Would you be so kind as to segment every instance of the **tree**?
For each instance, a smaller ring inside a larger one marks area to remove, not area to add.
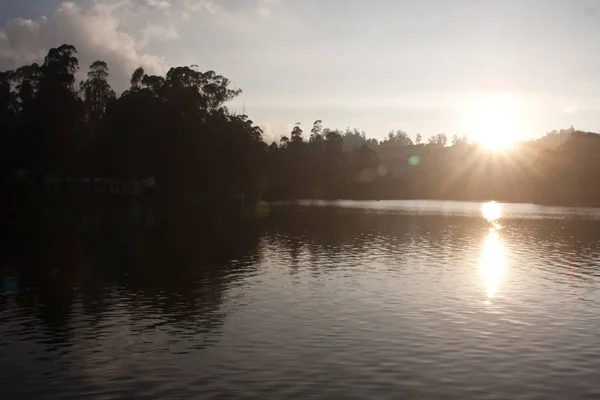
[[[600,144],[600,136],[571,129],[558,131],[534,142],[515,146],[523,157],[500,157],[487,155],[475,146],[469,146],[466,136],[452,135],[452,146],[461,146],[460,150],[448,148],[448,137],[443,133],[430,137],[426,148],[415,148],[408,134],[401,130],[390,131],[385,140],[367,139],[365,133],[349,127],[344,131],[324,127],[320,119],[314,121],[307,142],[298,123],[288,135],[269,145],[263,141],[262,132],[247,116],[229,113],[227,103],[241,92],[231,88],[229,80],[213,71],[201,72],[196,65],[172,67],[165,75],[147,75],[141,67],[132,72],[130,89],[117,96],[110,87],[108,65],[102,61],[95,61],[87,72],[87,77],[76,91],[74,81],[78,70],[77,49],[67,44],[49,50],[42,65],[33,64],[0,73],[0,176],[8,183],[14,182],[13,173],[19,169],[29,169],[36,184],[43,183],[44,175],[62,178],[65,183],[73,176],[110,176],[123,179],[156,177],[158,203],[174,210],[186,203],[195,207],[208,199],[227,199],[245,193],[264,193],[266,199],[311,198],[390,198],[417,197],[478,200],[493,198],[520,201],[552,201],[568,204],[600,204],[600,192],[593,186],[600,167],[597,155]],[[417,133],[414,143],[420,145],[424,139]],[[7,193],[18,185],[8,186]]]
[[[15,94],[12,90],[12,78],[15,72],[11,71],[4,72],[0,72],[0,129],[4,132],[6,128],[2,129],[2,124],[6,123],[10,117],[17,112],[17,98]]]
[[[459,136],[455,134],[452,138],[452,146],[456,146],[468,144],[468,138],[464,135],[459,137]]]
[[[313,124],[313,126],[311,130],[311,135],[309,139],[310,142],[317,142],[321,141],[322,137],[321,135],[322,129],[322,121],[320,120],[316,120]]]
[[[446,146],[448,140],[446,135],[442,133],[430,137],[428,141],[429,146],[430,145],[439,146]]]
[[[375,145],[369,140],[371,139],[367,140],[365,132],[362,132],[355,128],[354,130],[347,129],[343,135],[343,150],[349,152],[353,151],[354,149],[362,147],[364,144],[368,144],[373,147]]]
[[[412,146],[413,143],[409,136],[405,131],[399,130],[398,129],[395,133],[392,129],[388,134],[387,140],[383,142],[386,144],[392,144],[400,146]]]
[[[10,76],[12,85],[16,88],[17,108],[19,112],[24,108],[31,105],[39,88],[42,74],[41,67],[35,63],[30,65],[20,67]]]
[[[447,138],[446,134],[440,133],[441,134],[437,134],[437,143],[442,146],[446,146],[447,142],[448,142],[448,138]]]
[[[165,78],[161,76],[151,75],[144,75],[141,81],[143,87],[151,92],[152,95],[156,97],[160,95],[161,90],[165,84]]]
[[[0,182],[6,173],[7,175],[11,169],[13,172],[18,166],[18,157],[15,157],[15,148],[17,145],[15,128],[17,112],[17,98],[15,94],[12,90],[12,81],[13,71],[8,71],[4,72],[0,72]]]
[[[78,59],[74,56],[77,52],[76,48],[71,45],[64,44],[59,47],[50,49],[46,56],[42,67],[43,81],[46,85],[62,85],[71,91],[74,89],[75,78],[74,74],[79,70]]]
[[[133,73],[130,82],[131,87],[133,90],[138,89],[145,73],[143,68],[142,67],[138,67]]]
[[[301,128],[300,127],[300,123],[296,123],[291,133],[291,143],[297,144],[303,142],[303,140],[302,136],[303,132]]]
[[[376,152],[370,148],[366,144],[358,148],[353,150],[350,157],[349,163],[351,167],[353,175],[359,173],[367,169],[379,167],[379,158]]]
[[[396,131],[395,141],[398,143],[402,146],[411,146],[414,144],[413,143],[408,134],[401,130]]]
[[[81,91],[85,106],[87,119],[93,123],[97,123],[103,116],[110,101],[116,99],[116,94],[108,82],[109,74],[109,70],[107,64],[103,61],[96,61],[90,66],[87,80],[81,83]]]
[[[326,152],[330,155],[341,154],[343,149],[343,137],[340,131],[336,130],[324,129],[324,133],[326,141]]]
[[[85,117],[83,103],[74,89],[75,75],[79,68],[78,60],[75,56],[77,50],[73,46],[65,44],[55,48],[50,49],[39,72],[39,81],[29,112],[32,123],[26,127],[30,140],[34,143],[36,163],[39,171],[57,175],[66,176],[69,171],[79,171],[80,163],[83,155],[81,151]]]
[[[217,75],[214,71],[210,71],[203,73],[196,70],[196,66],[170,68],[166,75],[165,85],[167,92],[166,96],[171,98],[171,101],[179,101],[181,105],[185,104],[211,112],[218,110],[225,103],[231,100],[241,94],[241,90],[237,89],[229,89],[229,80],[221,75]]]

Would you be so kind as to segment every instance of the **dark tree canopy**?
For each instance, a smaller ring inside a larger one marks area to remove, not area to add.
[[[511,152],[497,153],[482,150],[465,136],[436,134],[425,142],[419,133],[413,141],[407,132],[393,129],[381,143],[356,129],[339,130],[325,127],[321,119],[315,120],[308,135],[299,123],[268,146],[263,140],[262,131],[247,116],[231,113],[225,105],[242,92],[231,87],[229,80],[213,71],[201,72],[196,65],[172,67],[164,76],[148,75],[141,66],[132,72],[129,89],[118,96],[111,87],[109,65],[99,59],[89,66],[86,79],[76,85],[76,77],[79,67],[76,48],[66,44],[49,50],[42,64],[24,65],[12,71],[0,72],[0,175],[7,184],[36,196],[47,192],[47,182],[63,181],[64,185],[72,179],[102,177],[125,180],[155,177],[156,184],[155,196],[168,204],[197,204],[208,199],[225,199],[250,193],[269,199],[316,198],[425,198],[471,200],[497,200],[600,205],[600,193],[595,182],[600,172],[600,136],[571,129],[550,133],[542,139],[518,144]],[[14,179],[23,171],[27,171],[27,190]]]
[[[108,65],[102,61],[96,61],[90,66],[87,80],[80,84],[82,98],[85,104],[86,112],[86,118],[90,121],[96,123],[100,121],[107,109],[109,102],[116,98],[116,93],[111,87],[108,81],[109,75]]]

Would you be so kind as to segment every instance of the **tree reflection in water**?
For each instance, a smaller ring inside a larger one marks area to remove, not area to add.
[[[47,207],[9,227],[13,233],[4,253],[9,261],[3,267],[2,275],[5,281],[10,283],[21,313],[34,313],[48,330],[55,341],[64,342],[69,340],[73,322],[73,307],[81,307],[82,319],[91,324],[101,325],[105,315],[114,313],[116,308],[128,317],[129,328],[135,331],[158,327],[182,333],[200,333],[208,336],[220,327],[225,314],[221,306],[223,293],[239,271],[256,266],[260,231],[257,223],[246,221],[241,223],[238,216],[230,213],[157,217],[151,207],[136,211],[132,207],[120,205],[77,209],[61,207]],[[0,308],[5,306],[3,297]]]

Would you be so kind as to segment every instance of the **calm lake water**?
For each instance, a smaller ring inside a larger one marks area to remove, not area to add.
[[[268,216],[256,224],[212,217],[211,223],[160,223],[149,210],[140,208],[118,214],[95,211],[76,216],[70,211],[48,211],[23,224],[14,224],[2,245],[0,313],[0,399],[228,398],[511,399],[599,399],[600,395],[600,210],[514,204],[484,205],[480,203],[419,201],[361,202],[339,201],[272,205]]]

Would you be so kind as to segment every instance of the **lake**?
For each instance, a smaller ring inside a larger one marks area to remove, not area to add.
[[[493,204],[427,201],[305,201],[273,204],[267,217],[256,223],[212,216],[209,222],[160,222],[150,210],[141,208],[118,213],[95,210],[75,215],[71,210],[50,210],[11,227],[2,247],[0,314],[0,399],[285,398],[328,398],[385,399],[408,398],[465,399],[600,399],[600,209],[546,207],[526,204]]]

